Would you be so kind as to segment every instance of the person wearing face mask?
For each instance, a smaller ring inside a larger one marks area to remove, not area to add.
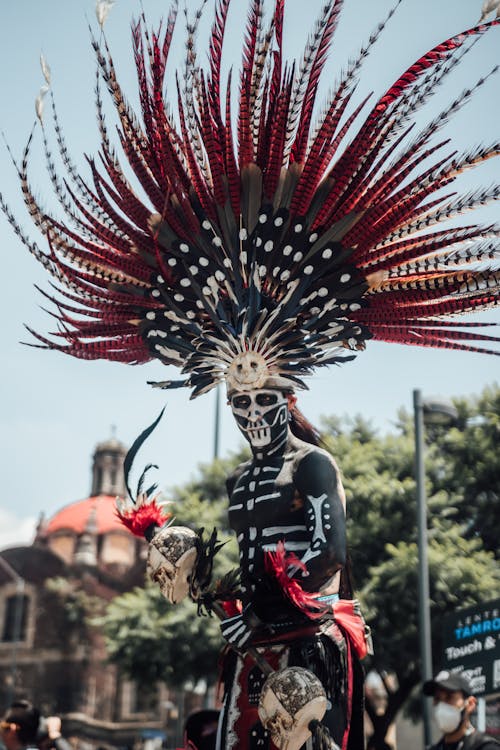
[[[433,697],[435,721],[443,737],[429,750],[500,750],[500,742],[474,728],[470,721],[470,717],[476,706],[477,700],[472,694],[471,686],[464,674],[441,671],[435,678],[424,683],[423,688],[424,695]]]

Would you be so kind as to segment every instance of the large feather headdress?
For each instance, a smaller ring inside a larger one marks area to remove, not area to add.
[[[498,226],[458,225],[453,218],[499,197],[498,185],[460,196],[449,188],[461,173],[500,153],[499,142],[458,155],[446,140],[438,141],[435,135],[497,68],[451,103],[416,135],[412,132],[415,114],[479,37],[500,22],[482,23],[440,43],[411,65],[371,107],[353,99],[362,64],[385,26],[383,21],[339,80],[323,107],[316,106],[320,78],[339,19],[342,1],[326,2],[298,63],[283,60],[284,0],[275,0],[272,18],[265,15],[262,0],[250,0],[239,82],[233,81],[233,68],[223,82],[221,60],[230,0],[217,0],[206,69],[202,67],[194,45],[201,9],[187,26],[186,61],[180,75],[166,69],[178,8],[174,3],[166,23],[150,33],[142,16],[133,26],[133,49],[139,85],[140,115],[134,112],[120,86],[105,36],[92,40],[98,64],[96,100],[101,139],[98,159],[89,159],[90,179],[85,180],[71,161],[53,105],[55,133],[66,173],[62,178],[54,166],[43,117],[43,99],[50,85],[50,73],[45,65],[46,85],[37,104],[52,185],[65,214],[63,220],[47,212],[36,200],[27,177],[31,138],[18,169],[26,204],[35,223],[46,239],[47,251],[30,241],[4,201],[2,206],[17,233],[56,280],[57,295],[44,293],[55,303],[59,328],[50,338],[34,333],[41,345],[84,359],[100,358],[135,364],[155,358],[179,368],[184,378],[163,383],[164,387],[189,386],[194,398],[225,379],[230,389],[273,385],[286,388],[305,387],[302,378],[318,367],[350,359],[371,338],[381,341],[495,353],[490,344],[500,339],[477,332],[478,323],[450,320],[450,316],[486,309],[499,303]],[[102,103],[103,81],[116,107],[121,155],[111,142]]]

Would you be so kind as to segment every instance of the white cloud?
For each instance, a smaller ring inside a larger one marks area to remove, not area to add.
[[[21,518],[11,511],[0,509],[0,550],[11,547],[29,545],[33,542],[37,523],[37,518],[32,516]]]

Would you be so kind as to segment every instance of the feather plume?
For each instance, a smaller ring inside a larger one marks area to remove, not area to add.
[[[297,557],[294,553],[286,553],[285,545],[282,541],[277,543],[276,552],[265,552],[265,565],[266,571],[270,576],[276,580],[286,597],[299,609],[306,614],[311,619],[317,619],[323,617],[327,610],[327,606],[318,600],[316,595],[304,591],[297,580],[290,576],[287,571],[292,568],[305,570],[305,566]]]
[[[100,142],[97,153],[87,158],[87,177],[79,171],[68,150],[50,86],[50,69],[42,56],[44,83],[37,104],[48,176],[62,217],[45,209],[28,179],[34,141],[30,137],[16,169],[29,215],[47,250],[32,241],[1,195],[0,204],[14,232],[57,281],[57,291],[44,295],[54,307],[55,333],[35,335],[35,346],[50,348],[81,358],[140,363],[154,358],[181,369],[182,379],[163,382],[162,387],[190,387],[194,398],[227,378],[235,362],[251,353],[261,361],[267,374],[297,389],[317,367],[349,360],[370,340],[498,353],[498,335],[476,331],[480,324],[453,322],[449,317],[495,307],[500,299],[498,225],[458,221],[457,217],[500,199],[498,184],[461,193],[461,174],[500,154],[498,142],[458,152],[445,131],[449,123],[497,73],[498,65],[455,98],[424,126],[416,127],[415,116],[438,90],[443,95],[448,74],[470,61],[469,51],[483,35],[498,33],[499,19],[483,22],[495,8],[485,3],[481,23],[442,41],[407,67],[380,97],[356,99],[363,66],[402,0],[398,0],[318,106],[317,95],[339,20],[342,1],[325,3],[299,60],[285,60],[283,38],[286,0],[274,0],[274,12],[268,21],[262,0],[250,0],[240,68],[229,66],[226,80],[223,75],[230,0],[217,0],[208,43],[208,63],[197,53],[197,36],[204,0],[185,26],[185,63],[179,74],[167,69],[179,11],[174,1],[165,24],[149,30],[142,12],[132,26],[132,55],[137,71],[139,109],[135,111],[121,86],[105,35],[91,36],[96,62],[95,98]],[[103,98],[106,91],[116,112],[117,138],[113,138]],[[96,10],[101,31],[113,2],[98,0]],[[43,99],[50,93],[52,133],[44,118]]]

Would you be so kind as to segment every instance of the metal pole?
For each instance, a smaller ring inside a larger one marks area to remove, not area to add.
[[[219,455],[219,444],[220,422],[220,385],[217,385],[216,390],[215,418],[214,429],[214,447],[213,456],[214,460],[218,459]]]
[[[482,732],[486,732],[486,702],[484,697],[478,697],[477,702],[477,729]]]
[[[432,656],[429,598],[429,576],[427,548],[427,526],[425,484],[424,453],[424,431],[423,404],[420,390],[413,390],[415,441],[415,460],[417,503],[418,559],[418,588],[419,634],[422,680],[426,681],[432,678]],[[428,748],[431,744],[431,712],[430,699],[423,696],[423,712],[424,746]]]

